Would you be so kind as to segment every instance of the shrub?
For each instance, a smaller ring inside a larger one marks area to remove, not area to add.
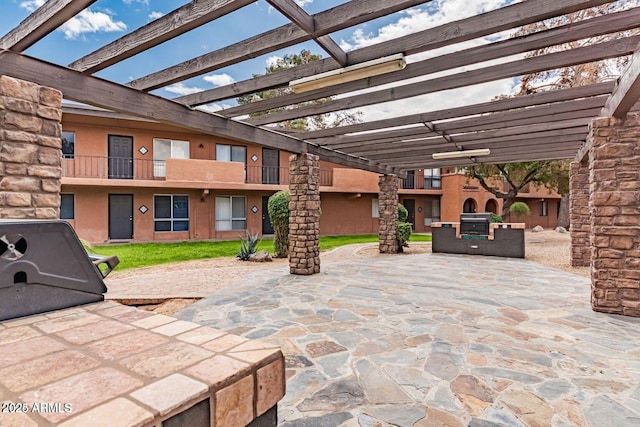
[[[287,190],[283,190],[276,193],[271,196],[268,201],[268,212],[272,226],[273,226],[275,235],[274,244],[274,248],[276,257],[288,257],[289,235],[289,193]]]
[[[490,213],[491,215],[491,222],[494,223],[503,223],[503,220],[501,216],[494,213]]]
[[[248,261],[251,255],[257,252],[257,248],[261,240],[261,239],[258,233],[254,235],[250,234],[247,230],[246,235],[246,239],[240,236],[241,244],[239,252],[236,257],[243,261]]]
[[[406,222],[406,221],[408,217],[408,212],[406,208],[401,204],[398,204],[398,222]]]
[[[510,213],[516,216],[517,217],[522,217],[530,213],[530,209],[528,205],[526,203],[522,202],[514,202],[509,208]]]
[[[396,230],[396,238],[398,242],[398,252],[403,252],[403,248],[409,246],[408,244],[410,237],[412,233],[412,223],[404,222],[398,222]]]

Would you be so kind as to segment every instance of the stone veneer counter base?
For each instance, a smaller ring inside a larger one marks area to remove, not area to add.
[[[194,323],[110,302],[92,304],[0,322],[0,426],[20,426],[57,425],[66,427],[127,426],[171,427],[176,426],[275,426],[277,422],[276,403],[285,395],[284,357],[278,347],[258,341],[253,341]]]

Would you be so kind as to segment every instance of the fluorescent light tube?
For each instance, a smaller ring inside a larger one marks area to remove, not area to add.
[[[448,152],[434,153],[432,154],[432,158],[435,160],[449,159],[458,158],[470,157],[485,156],[490,154],[490,149],[487,148],[483,149],[465,150]]]
[[[303,78],[291,81],[289,86],[295,94],[318,89],[334,85],[353,81],[378,75],[400,70],[406,68],[406,64],[403,53],[373,60]]]

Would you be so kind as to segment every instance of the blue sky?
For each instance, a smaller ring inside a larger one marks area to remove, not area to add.
[[[58,64],[65,65],[181,6],[187,0],[98,0],[88,9],[29,49],[26,53]],[[289,22],[263,0],[259,0],[235,12],[134,57],[101,71],[97,75],[118,82],[123,83],[217,49],[287,23]],[[421,6],[332,34],[333,38],[346,50],[350,50],[387,40],[503,6],[515,0],[434,0]],[[454,97],[449,93],[434,94],[363,109],[365,120],[406,114],[418,109],[424,111],[424,105],[434,105],[441,108],[488,100],[496,95],[510,92],[515,83],[512,79],[467,89]],[[327,56],[314,42],[307,42],[220,70],[215,71],[157,91],[160,95],[171,97],[250,78],[254,73],[263,73],[269,61],[286,53],[298,52],[303,48]],[[5,34],[45,0],[2,0],[3,18],[0,22],[0,33]],[[308,12],[313,14],[341,4],[346,0],[295,0]],[[212,111],[235,103],[231,100],[207,107]],[[477,40],[466,43],[464,47],[470,47],[488,40]]]

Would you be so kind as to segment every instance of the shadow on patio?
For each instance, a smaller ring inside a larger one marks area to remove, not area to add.
[[[178,317],[245,336],[279,344],[287,358],[287,394],[279,405],[281,426],[531,426],[616,426],[639,425],[640,415],[632,409],[640,406],[640,319],[593,313],[589,303],[590,292],[588,279],[524,260],[433,254],[412,255],[323,261],[321,275],[297,277],[275,269],[249,273],[243,286],[225,289],[180,312]]]

